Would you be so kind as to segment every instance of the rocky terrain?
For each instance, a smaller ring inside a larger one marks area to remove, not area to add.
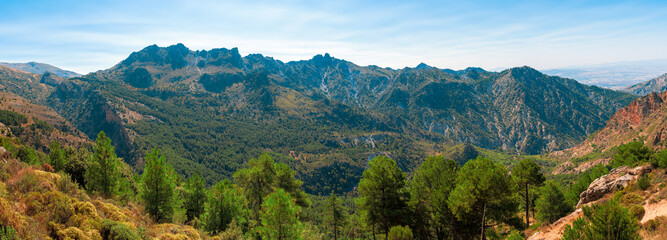
[[[110,137],[118,154],[133,166],[141,166],[141,160],[147,150],[156,146],[162,148],[178,172],[186,177],[198,171],[206,176],[209,183],[225,178],[249,159],[267,151],[282,155],[303,179],[323,179],[337,191],[348,191],[354,187],[369,158],[381,153],[397,160],[400,167],[408,171],[415,168],[426,156],[450,152],[449,147],[459,143],[516,154],[540,154],[573,146],[604,125],[611,115],[634,99],[633,95],[581,84],[574,80],[545,75],[529,67],[518,67],[499,72],[491,72],[478,68],[460,70],[440,69],[421,64],[415,68],[393,69],[359,65],[324,54],[306,60],[285,63],[256,53],[242,57],[236,48],[192,51],[180,43],[169,47],[150,46],[132,54],[117,65],[79,78],[61,79],[49,74],[39,75],[13,70],[0,71],[10,73],[16,77],[0,78],[0,84],[5,90],[53,109],[91,139],[102,130]],[[305,185],[309,192],[329,191],[317,186]],[[351,138],[375,140],[350,142]],[[460,165],[469,159],[458,159]],[[288,156],[299,156],[296,161]]]
[[[614,147],[631,141],[635,139],[642,139],[646,145],[658,150],[665,149],[667,142],[667,122],[663,119],[667,119],[667,92],[660,93],[652,93],[634,101],[613,115],[604,128],[591,135],[583,142],[572,148],[557,152],[551,155],[556,156],[576,158],[596,153],[603,153]]]
[[[604,202],[613,199],[619,201],[626,207],[638,206],[637,208],[641,208],[641,215],[637,217],[642,225],[646,226],[653,220],[658,219],[661,225],[657,226],[657,230],[647,230],[650,228],[645,227],[639,232],[643,239],[664,239],[667,235],[665,229],[667,217],[667,188],[664,187],[666,179],[666,173],[664,169],[656,169],[649,164],[632,168],[624,166],[612,170],[607,174],[594,180],[585,191],[581,193],[579,202],[575,210],[570,214],[565,216],[551,224],[545,224],[533,231],[527,239],[532,240],[547,240],[560,239],[565,227],[571,224],[575,220],[583,216],[582,207]],[[644,175],[648,175],[651,179],[651,185],[646,190],[642,190],[637,187],[637,180]]]
[[[298,113],[299,117],[313,112],[312,109],[281,105],[278,100],[286,94],[306,102],[324,98],[389,117],[396,128],[422,130],[439,134],[456,142],[468,142],[484,148],[535,154],[572,146],[589,134],[601,127],[616,110],[626,105],[633,97],[609,90],[587,86],[568,79],[547,76],[529,67],[513,68],[498,73],[485,71],[479,68],[470,68],[458,71],[434,68],[423,64],[415,68],[391,69],[373,66],[363,67],[347,61],[334,58],[327,54],[316,56],[309,60],[284,63],[275,59],[257,54],[241,57],[236,49],[215,49],[207,51],[193,51],[179,44],[164,48],[153,45],[132,54],[126,59],[110,69],[94,73],[85,78],[109,81],[121,81],[139,89],[160,89],[179,93],[191,91],[219,93],[222,98],[231,98],[225,107],[246,110],[254,95],[263,99],[259,107],[266,108],[274,105],[279,109]],[[251,93],[252,89],[267,85],[266,91]],[[257,82],[256,76],[266,74],[266,79]]]
[[[655,92],[656,93],[667,91],[667,73],[652,79],[648,81],[640,83],[624,88],[623,91],[634,94],[643,96],[644,95],[648,95]]]

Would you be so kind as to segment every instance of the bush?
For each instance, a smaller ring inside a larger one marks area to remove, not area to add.
[[[646,146],[640,141],[636,140],[626,144],[620,145],[618,149],[618,153],[612,158],[613,167],[616,168],[622,166],[626,166],[633,167],[637,165],[642,163],[647,162],[652,159],[653,151]]]
[[[521,233],[517,231],[513,231],[507,238],[506,240],[525,240],[525,239],[521,234]]]
[[[660,167],[661,168],[667,168],[667,149],[664,149],[654,154],[651,159],[651,163]]]
[[[392,226],[388,234],[388,239],[393,240],[409,240],[413,239],[413,235],[411,229],[407,226]]]
[[[591,207],[583,207],[584,217],[577,219],[570,225],[566,226],[565,230],[562,237],[563,240],[575,240],[618,239],[639,239],[638,231],[639,229],[639,223],[627,209],[623,207],[614,199],[603,204],[596,204]]]
[[[18,239],[17,235],[16,237],[16,232],[12,227],[8,226],[0,226],[0,240],[11,240]]]
[[[649,188],[651,184],[650,183],[650,177],[646,174],[639,178],[637,185],[638,183],[638,187],[642,190],[645,190]]]
[[[134,232],[124,225],[120,223],[110,220],[104,220],[102,224],[101,233],[103,239],[116,240],[140,240],[139,236]]]
[[[621,202],[622,204],[626,206],[642,204],[643,200],[643,198],[637,194],[635,193],[629,193],[622,197]]]
[[[643,217],[645,213],[645,210],[643,206],[639,205],[635,205],[631,206],[629,210],[630,210],[630,214],[631,214],[637,218],[639,220],[641,220]]]

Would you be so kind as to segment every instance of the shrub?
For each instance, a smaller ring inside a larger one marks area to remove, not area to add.
[[[654,154],[651,159],[651,163],[660,167],[661,168],[667,168],[667,149],[664,149]]]
[[[581,240],[612,239],[639,239],[638,231],[639,229],[639,222],[630,213],[627,208],[622,207],[615,199],[603,204],[596,204],[591,207],[583,207],[584,217],[577,219],[570,225],[566,226],[565,230],[562,237],[563,240],[572,240],[576,239]]]
[[[643,225],[644,230],[653,231],[657,229],[660,226],[661,222],[657,219],[652,219],[648,221]]]
[[[11,240],[18,239],[17,235],[16,237],[16,232],[12,227],[8,226],[0,226],[0,240]]]
[[[614,168],[622,166],[626,166],[633,167],[637,165],[642,163],[647,162],[652,158],[653,151],[643,144],[643,142],[635,140],[635,141],[625,144],[618,146],[618,152],[612,159],[612,163]]]
[[[649,188],[651,184],[650,183],[650,177],[646,174],[643,175],[643,176],[639,178],[638,183],[637,183],[639,188],[642,190],[645,190]]]
[[[100,232],[103,239],[116,240],[138,240],[140,239],[138,235],[126,226],[120,223],[110,220],[104,220]]]
[[[49,164],[48,163],[44,163],[42,166],[42,170],[48,172],[54,172],[54,171],[53,167]]]
[[[643,206],[639,205],[634,205],[629,208],[631,214],[637,218],[637,219],[641,220],[643,217],[645,213],[645,210]]]
[[[392,226],[388,234],[388,239],[393,240],[409,240],[413,239],[413,235],[411,229],[407,226]]]
[[[521,234],[521,233],[517,231],[513,231],[507,238],[506,240],[525,240],[525,239]]]
[[[637,194],[635,193],[629,193],[622,197],[621,202],[623,205],[628,206],[633,205],[642,204],[643,200],[643,198]]]

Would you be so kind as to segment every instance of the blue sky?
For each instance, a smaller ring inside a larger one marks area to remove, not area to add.
[[[667,1],[384,1],[214,1],[146,1],[134,0],[94,1],[0,0],[0,61],[11,62],[39,61],[83,73],[109,68],[132,53],[152,44],[166,46],[181,42],[191,49],[231,48],[238,47],[242,55],[259,53],[285,61],[308,59],[317,54],[325,53],[363,65],[373,65],[396,68],[415,66],[421,62],[437,67],[459,69],[471,66],[493,69],[525,65],[541,69],[622,61],[631,61],[667,58]]]

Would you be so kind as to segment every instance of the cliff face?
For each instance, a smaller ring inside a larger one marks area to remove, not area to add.
[[[657,150],[664,149],[667,143],[666,139],[667,137],[667,91],[660,93],[652,93],[639,99],[634,100],[631,104],[615,113],[608,122],[606,126],[590,136],[582,143],[572,148],[555,153],[555,155],[561,155],[570,156],[574,158],[583,156],[591,153],[595,151],[603,152],[615,146],[629,142],[635,139],[643,139],[645,144]]]

